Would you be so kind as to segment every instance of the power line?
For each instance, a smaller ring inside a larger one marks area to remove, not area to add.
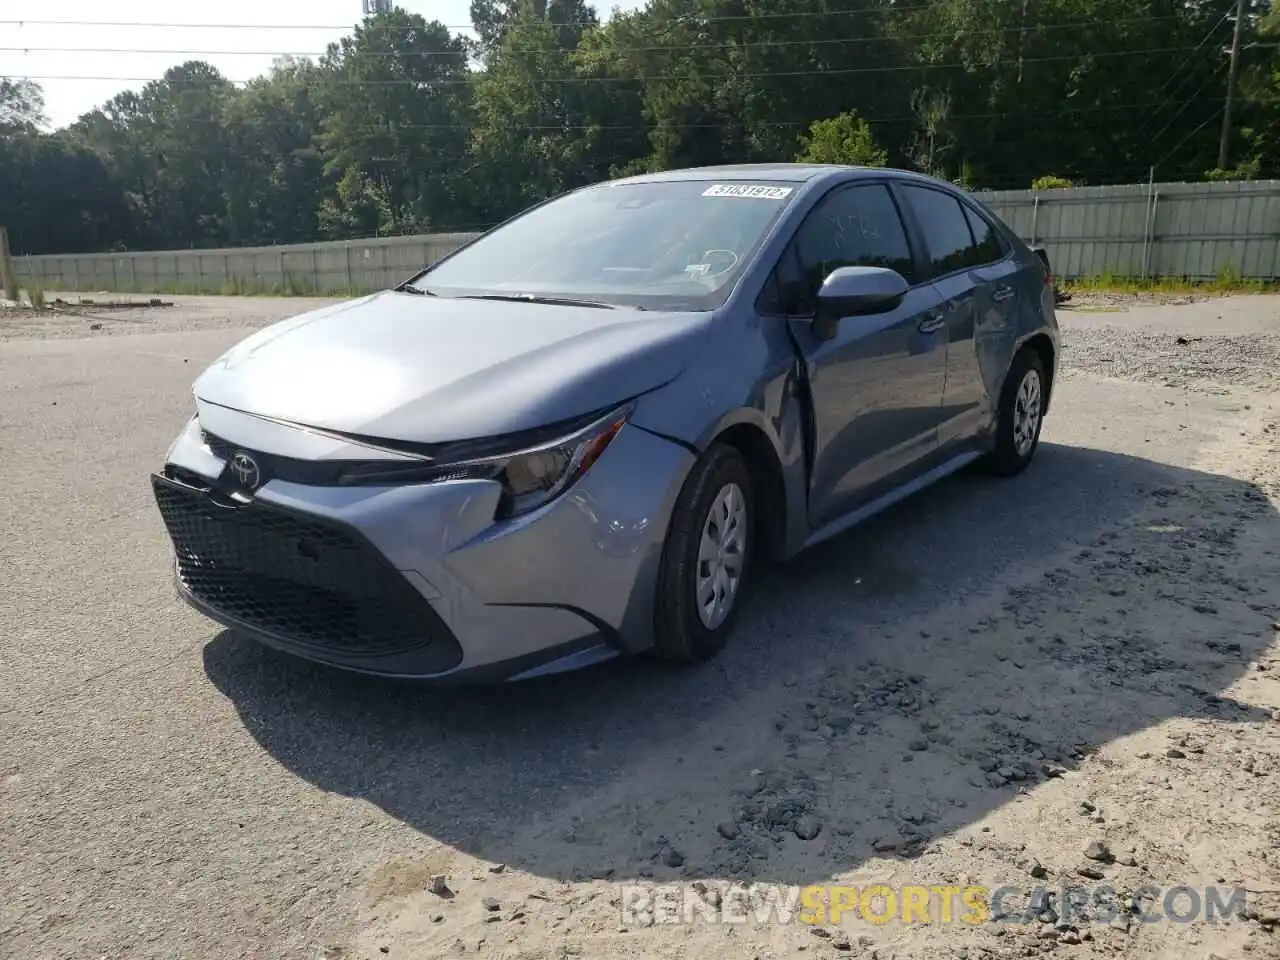
[[[294,24],[251,24],[179,23],[148,21],[115,21],[10,19],[0,21],[0,25],[65,27],[70,26],[166,29],[265,30],[297,30],[301,29],[321,31],[350,30],[363,26],[363,23],[336,25]],[[906,6],[885,6],[851,10],[819,11],[800,11],[709,16],[689,14],[671,18],[667,23],[707,24],[711,23],[790,19],[829,18],[848,16],[882,16],[933,10],[932,2]],[[547,21],[552,27],[593,26],[601,22],[596,18],[572,18],[555,22]],[[448,30],[475,30],[474,24],[441,24]]]
[[[1223,102],[1201,123],[1197,126],[1189,133],[1171,150],[1159,161],[1153,166],[1157,168],[1172,156],[1193,137],[1216,119],[1225,107],[1225,97]]]
[[[184,56],[249,56],[324,57],[329,51],[169,49],[149,49],[122,47],[46,47],[13,46],[0,48],[0,52],[29,54],[40,53],[75,53]],[[952,31],[935,33],[861,37],[752,41],[732,40],[697,44],[697,50],[795,46],[822,46],[842,44],[899,42],[954,38]],[[460,56],[460,51],[438,50],[421,51],[361,50],[347,55],[355,59],[385,57],[400,59],[440,57],[453,58]],[[1031,28],[1034,33],[1082,28],[1098,28],[1099,21],[1082,20],[1069,22],[1044,24]],[[1186,19],[1180,15],[1168,15],[1161,17],[1135,17],[1106,21],[1106,28],[1127,24],[1149,24],[1155,22]],[[688,43],[647,46],[627,46],[625,53],[684,51],[689,50]],[[968,35],[975,37],[997,37],[1003,34],[1020,32],[1023,28],[1013,25],[1007,27],[970,31]],[[517,54],[546,52],[541,48],[504,48],[504,53]]]
[[[966,69],[962,63],[932,63],[878,67],[865,67],[791,71],[733,71],[728,75],[739,80],[791,77],[810,77],[887,74],[943,69]],[[162,77],[79,76],[62,75],[25,75],[25,79],[36,81],[78,81],[136,83],[164,82],[173,85],[191,86],[232,84],[245,85],[253,80],[206,79],[200,80],[167,80]],[[634,83],[648,83],[662,81],[687,82],[689,78],[683,74],[668,75],[630,75],[599,77],[571,77],[539,78],[534,82],[547,84]],[[466,85],[474,82],[468,78],[436,80],[392,79],[380,80],[330,80],[331,85],[362,87],[409,86],[421,89]],[[1169,47],[1137,50],[1104,51],[1090,54],[1091,59],[1144,56],[1188,52],[1195,47]],[[1079,54],[1034,58],[1015,58],[991,61],[986,67],[1022,64],[1079,61]],[[723,78],[722,74],[709,77],[713,81]]]
[[[673,130],[719,129],[726,126],[723,121],[695,123],[605,124],[594,123],[574,124],[507,124],[507,130],[536,133],[558,132],[569,133],[595,130],[616,132],[625,131],[651,131],[658,128]],[[950,114],[946,121],[986,119],[1032,119],[1042,117],[1062,117],[1066,115],[1132,111],[1152,107],[1154,100],[1136,103],[1104,104],[1076,107],[1059,107],[1049,110],[1016,112],[1005,110]],[[181,125],[195,124],[225,126],[288,128],[304,125],[302,121],[261,118],[242,119],[231,121],[216,117],[182,117]],[[418,124],[414,123],[397,123],[382,133],[369,133],[365,139],[376,139],[396,132],[409,131],[469,131],[475,129],[475,123]],[[819,117],[808,117],[789,120],[754,121],[748,125],[751,129],[799,126],[806,127]],[[872,125],[919,121],[916,114],[892,117],[861,117]]]
[[[1161,96],[1175,78],[1194,67],[1200,62],[1192,56],[1188,56],[1185,62],[1179,65],[1161,87],[1155,96]],[[1143,126],[1143,132],[1149,129],[1155,116],[1163,110],[1166,102],[1171,101],[1186,80],[1185,76],[1170,91],[1168,97],[1156,108]],[[1192,52],[1193,54],[1201,48],[1227,20],[1229,16],[1229,11],[1212,25],[1200,42]],[[1187,78],[1192,74],[1187,73]]]
[[[31,26],[52,27],[99,27],[174,29],[242,29],[265,30],[350,30],[359,25],[355,23],[340,25],[323,25],[299,23],[291,24],[229,24],[113,21],[11,19],[0,20],[0,25],[23,27]]]
[[[349,166],[376,174],[379,169],[389,164],[400,170],[408,164],[415,175],[446,174],[463,177],[491,161],[465,149],[446,152],[424,151],[420,144],[417,149],[398,150],[393,155],[357,158]],[[1111,163],[1096,167],[1065,166],[1052,172],[1071,178],[1117,182],[1135,182],[1145,178],[1150,165],[1134,160],[1132,168]],[[585,168],[593,170],[628,165],[649,155],[643,147],[635,150],[616,150],[589,157],[585,160]],[[986,139],[981,145],[998,157],[1000,149],[1025,150],[1035,137],[1021,136],[1007,139]],[[989,174],[978,178],[983,183],[1023,181],[1019,176]],[[739,157],[750,162],[789,162],[792,158],[789,153],[787,157]],[[357,137],[343,137],[343,144],[359,144],[373,138]],[[1175,150],[1206,125],[1201,123]],[[1221,110],[1220,102],[1209,121]],[[326,153],[324,158],[333,160],[332,153]],[[726,132],[739,132],[732,128],[726,128]],[[520,147],[517,143],[515,154],[519,155]],[[524,132],[517,127],[511,132]]]
[[[1198,96],[1222,73],[1227,64],[1224,62],[1217,67],[1197,90],[1184,102],[1182,106],[1150,140],[1151,144],[1156,144],[1159,139],[1186,110],[1191,104],[1201,102],[1197,100]],[[1225,102],[1225,97],[1217,100],[1211,101],[1219,104],[1218,110],[1222,109]]]
[[[359,159],[357,166],[375,166],[387,163],[400,164],[411,163],[415,173],[447,173],[464,174],[486,162],[473,151],[464,150],[443,155],[436,150],[423,160],[413,159],[414,145],[396,145],[392,156]],[[796,128],[797,132],[811,123],[812,119],[759,122],[746,127],[730,124],[617,125],[606,129],[651,133],[658,129],[721,129],[735,135],[745,129],[773,129]],[[1032,112],[1018,115],[1018,120],[1043,116],[1062,118],[1063,114],[1140,109],[1147,105],[1140,103]],[[646,156],[645,148],[596,155],[589,160],[591,166],[627,164]],[[1005,139],[988,138],[981,142],[986,150],[1005,148],[1025,149],[1038,138],[1034,135]],[[512,124],[506,129],[516,135],[538,132],[556,132],[568,134],[588,127],[552,127]],[[341,145],[364,144],[385,140],[386,134],[370,132],[342,136]],[[1119,171],[1112,165],[1098,171],[1058,170],[1060,174],[1091,178],[1096,172],[1114,180]],[[918,121],[915,115],[868,120],[873,125]],[[1005,116],[999,113],[952,115],[951,120]],[[471,125],[442,125],[446,129],[471,130]],[[1147,173],[1147,164],[1135,167],[1135,175]],[[1053,131],[1045,131],[1044,136],[1051,136]],[[331,151],[325,151],[325,156],[331,158]],[[1207,102],[1220,104],[1220,100]]]
[[[1229,18],[1230,10],[1211,26],[1200,42],[1192,52],[1203,46]],[[1180,65],[1161,86],[1156,95],[1161,95],[1171,82],[1189,67],[1193,65],[1196,61],[1188,59],[1186,63]],[[1182,80],[1172,89],[1171,97],[1182,84]]]

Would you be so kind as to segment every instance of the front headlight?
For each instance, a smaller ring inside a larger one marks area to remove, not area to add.
[[[340,482],[345,485],[424,483],[463,479],[493,480],[502,484],[502,495],[497,512],[498,519],[506,519],[530,512],[558,497],[591,467],[626,423],[634,405],[627,404],[566,436],[528,448],[490,457],[440,464],[417,462],[370,462],[351,465],[343,471]]]

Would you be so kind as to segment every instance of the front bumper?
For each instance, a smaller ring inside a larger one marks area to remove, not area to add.
[[[317,487],[271,479],[250,497],[231,497],[223,487],[226,461],[210,451],[194,418],[170,450],[165,473],[151,478],[156,500],[175,548],[178,594],[203,614],[263,643],[332,666],[381,676],[448,681],[516,679],[580,666],[652,646],[653,587],[672,505],[693,460],[691,452],[638,427],[626,426],[576,486],[543,508],[513,520],[494,522],[499,485],[479,479],[383,487]],[[283,446],[252,418],[218,412],[218,435],[253,452]]]

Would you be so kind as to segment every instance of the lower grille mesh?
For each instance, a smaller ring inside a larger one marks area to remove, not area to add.
[[[426,672],[448,670],[462,659],[456,639],[427,601],[359,535],[333,523],[257,501],[220,505],[209,492],[153,476],[154,495],[175,548],[179,580],[196,599],[233,620],[298,646],[355,657],[382,656],[415,652],[414,663]]]

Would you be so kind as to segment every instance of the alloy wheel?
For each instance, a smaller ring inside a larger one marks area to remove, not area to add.
[[[743,491],[736,483],[728,483],[722,487],[712,501],[703,525],[696,569],[696,595],[698,612],[702,625],[713,631],[724,621],[732,609],[744,573],[747,526],[746,501]]]
[[[1030,369],[1025,374],[1020,384],[1015,397],[1013,416],[1013,438],[1015,451],[1019,457],[1027,456],[1035,441],[1041,418],[1041,380],[1038,370]]]

